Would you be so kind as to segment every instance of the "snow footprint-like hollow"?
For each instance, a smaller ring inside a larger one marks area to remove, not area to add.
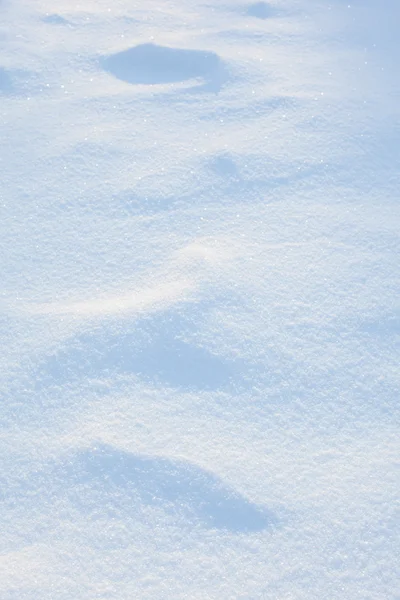
[[[203,82],[218,85],[222,84],[224,69],[223,63],[216,53],[203,51],[180,49],[160,46],[148,43],[102,58],[101,62],[104,69],[119,79],[132,84],[140,84],[149,85],[182,82],[187,80],[201,78]]]
[[[261,19],[266,19],[273,16],[273,11],[272,7],[265,2],[261,1],[250,5],[247,11],[247,15],[253,17]]]

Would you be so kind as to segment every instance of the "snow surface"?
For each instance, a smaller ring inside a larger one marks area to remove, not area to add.
[[[392,600],[400,598],[399,475],[400,304],[399,217],[400,149],[399,4],[398,0],[276,0],[269,3],[232,0],[79,0],[1,0],[0,5],[1,328],[0,513],[0,599],[5,600],[245,599],[298,600]]]

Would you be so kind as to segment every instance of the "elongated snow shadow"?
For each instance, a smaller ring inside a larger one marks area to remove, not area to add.
[[[63,487],[75,490],[82,490],[83,502],[90,502],[91,492],[98,503],[100,497],[109,507],[114,498],[121,510],[126,511],[130,501],[146,506],[155,506],[163,509],[168,513],[185,519],[190,523],[199,524],[206,528],[224,529],[233,532],[257,532],[273,526],[278,522],[266,509],[251,502],[213,474],[190,463],[158,457],[148,457],[125,452],[110,446],[105,445],[82,452],[70,459],[64,473],[60,473]]]
[[[69,21],[65,19],[65,18],[58,14],[54,13],[55,14],[48,14],[42,18],[43,22],[53,25],[70,25]]]
[[[393,313],[395,314],[383,315],[379,318],[366,320],[361,323],[360,330],[370,335],[385,337],[389,337],[393,336],[399,344],[400,324],[400,314]]]
[[[200,78],[205,85],[218,89],[225,79],[225,69],[223,63],[217,54],[210,52],[172,48],[149,43],[137,46],[101,59],[101,64],[106,71],[119,79],[132,84],[140,84],[149,85],[175,83]]]
[[[9,93],[13,91],[13,86],[12,79],[9,73],[4,68],[0,67],[0,93]]]
[[[11,96],[17,96],[23,93],[24,94],[28,93],[30,95],[34,94],[37,89],[41,87],[37,85],[37,74],[23,69],[6,69],[0,66],[0,94],[3,94]]]
[[[44,385],[72,383],[85,378],[97,378],[108,377],[118,374],[135,374],[142,378],[157,384],[167,385],[175,388],[198,389],[214,389],[226,386],[240,375],[240,365],[212,353],[205,348],[185,340],[185,334],[190,326],[182,320],[167,315],[138,321],[131,331],[121,328],[102,327],[92,332],[75,337],[68,341],[66,345],[44,360],[35,374],[36,388]]]

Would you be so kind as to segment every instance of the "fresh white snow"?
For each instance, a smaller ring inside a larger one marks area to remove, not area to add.
[[[399,478],[400,303],[400,154],[399,3],[395,0],[276,0],[268,3],[231,0],[79,0],[0,0],[0,342],[0,599],[5,600],[396,600],[400,599]]]

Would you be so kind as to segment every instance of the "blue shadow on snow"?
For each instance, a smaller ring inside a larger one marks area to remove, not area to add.
[[[67,482],[78,490],[86,490],[84,496],[88,498],[87,489],[93,489],[98,502],[99,492],[107,503],[113,499],[129,498],[143,505],[150,505],[163,508],[167,513],[182,517],[190,523],[197,523],[206,528],[226,530],[233,532],[256,532],[275,526],[278,520],[261,506],[251,502],[213,474],[191,463],[159,457],[148,457],[126,452],[110,446],[103,445],[81,452],[68,461],[68,466],[62,477],[63,485]]]
[[[271,6],[265,2],[261,1],[250,5],[247,11],[247,15],[253,17],[261,19],[266,19],[272,17],[274,12]]]
[[[9,93],[13,91],[13,86],[12,79],[8,71],[1,67],[0,68],[0,93]]]
[[[154,318],[144,319],[133,324],[130,332],[124,325],[111,327],[104,326],[94,331],[71,338],[66,344],[41,362],[34,375],[36,388],[54,384],[61,385],[86,378],[100,378],[109,377],[115,374],[134,374],[153,383],[167,385],[175,388],[196,389],[215,389],[229,385],[233,380],[237,381],[244,366],[238,361],[228,360],[211,352],[207,348],[185,340],[185,335],[193,325],[186,323],[184,319],[159,316]]]
[[[225,68],[219,56],[213,52],[165,47],[149,43],[139,45],[112,55],[101,58],[101,64],[104,69],[117,78],[131,84],[149,85],[175,83],[200,78],[207,88],[216,92],[220,87],[225,79]]]

